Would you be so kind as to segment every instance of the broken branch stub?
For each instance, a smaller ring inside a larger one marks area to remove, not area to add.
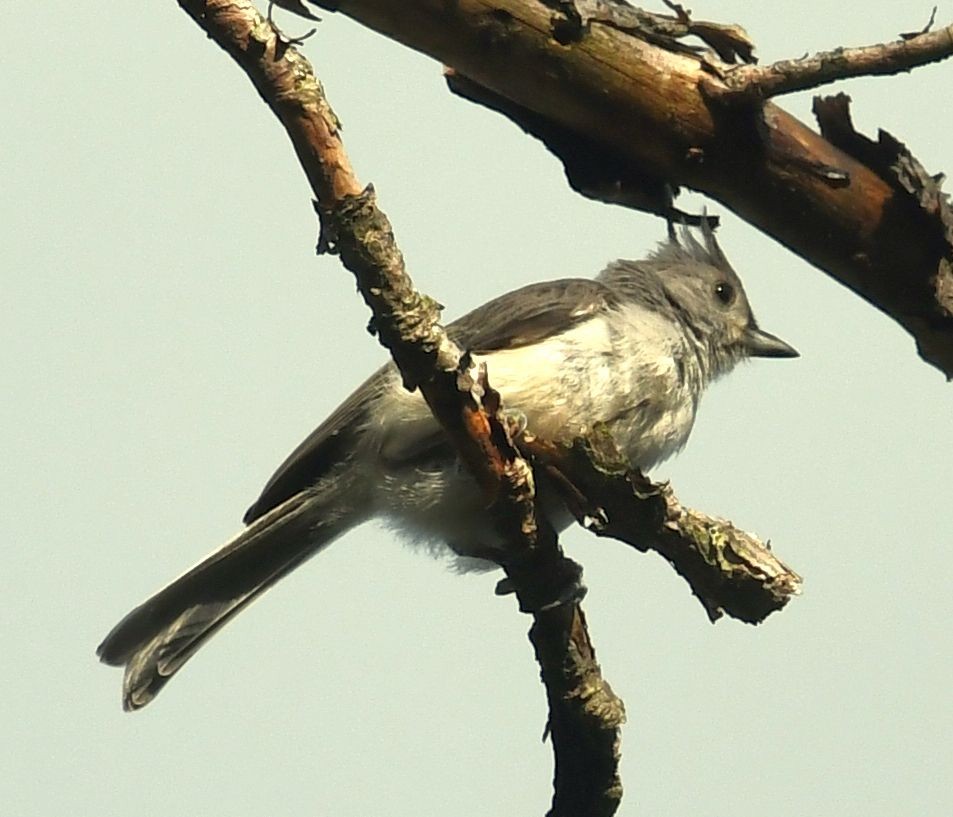
[[[725,614],[747,623],[760,624],[769,614],[783,608],[801,589],[801,578],[775,556],[768,545],[727,521],[681,506],[669,484],[653,483],[639,471],[630,467],[606,431],[597,428],[588,438],[576,440],[571,446],[558,445],[526,435],[516,443],[550,479],[580,523],[597,535],[617,539],[641,551],[654,551],[662,555],[687,582],[713,622]]]

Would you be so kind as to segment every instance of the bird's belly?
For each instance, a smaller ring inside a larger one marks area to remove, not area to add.
[[[438,555],[449,550],[458,557],[488,561],[483,569],[493,567],[503,552],[505,543],[497,529],[486,497],[464,465],[457,460],[436,461],[408,467],[386,474],[380,487],[384,517],[389,525],[411,543]],[[537,513],[543,513],[557,531],[564,530],[572,521],[572,516],[550,489],[537,485]],[[464,569],[474,569],[477,565],[467,564]]]
[[[639,354],[620,355],[604,322],[592,322],[543,343],[473,357],[487,365],[489,385],[501,393],[505,409],[525,414],[529,430],[540,438],[566,443],[591,433],[596,424],[604,424],[631,463],[645,471],[683,447],[694,420],[694,403],[680,383],[676,362],[670,358],[647,359]],[[396,529],[437,552],[448,546],[462,557],[498,553],[501,543],[482,492],[465,467],[442,446],[432,447],[438,428],[420,396],[398,391],[395,381],[394,399],[401,403],[400,422],[389,422],[381,437],[381,454],[391,467],[381,481],[378,507]],[[551,495],[540,498],[543,511],[557,530],[566,527],[571,520],[561,503]]]

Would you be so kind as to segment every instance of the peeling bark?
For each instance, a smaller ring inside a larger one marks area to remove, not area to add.
[[[836,59],[815,58],[792,70],[790,62],[764,68],[729,65],[724,58],[745,59],[741,29],[691,21],[675,4],[676,16],[650,15],[614,0],[459,0],[451,5],[441,0],[340,0],[315,4],[339,12],[450,67],[455,90],[499,110],[539,137],[566,163],[568,175],[586,195],[672,217],[669,192],[685,186],[708,194],[848,287],[903,326],[916,340],[922,358],[953,378],[953,309],[946,295],[953,243],[935,228],[935,217],[902,184],[841,149],[764,98],[763,94],[813,86],[839,77],[903,70],[953,54],[953,27],[909,35],[899,44],[838,51]],[[683,45],[680,38],[689,34],[704,36],[722,56]],[[716,39],[720,30],[728,44]],[[945,198],[937,206],[949,210]]]
[[[336,252],[352,272],[373,315],[371,328],[393,355],[408,388],[419,388],[488,498],[511,547],[503,561],[508,586],[535,620],[530,633],[547,693],[555,761],[552,817],[615,814],[623,792],[618,774],[620,732],[625,709],[602,676],[579,602],[581,568],[562,554],[553,531],[534,512],[533,473],[510,437],[498,396],[490,386],[491,373],[474,368],[439,326],[439,305],[413,288],[387,218],[376,206],[372,187],[362,187],[350,166],[335,117],[309,64],[246,0],[179,0],[179,4],[238,62],[285,127],[314,192],[321,225],[319,251]],[[598,437],[565,450],[527,437],[517,442],[566,489],[567,502],[575,502],[581,519],[598,518],[597,534],[615,536],[641,549],[655,548],[688,580],[713,620],[723,612],[748,621],[760,621],[797,591],[799,578],[771,555],[768,547],[725,522],[681,508],[668,487],[654,485],[612,459],[611,441]],[[654,42],[670,43],[685,33],[701,34],[723,54],[744,58],[744,36],[732,27],[698,26],[674,3],[675,19],[638,18],[636,29]],[[412,21],[432,33],[439,18],[460,16],[482,4],[462,0],[452,9],[443,1],[426,4],[433,16]],[[482,20],[482,45],[506,47],[511,18],[500,14]],[[688,118],[674,147],[648,143],[647,150],[674,161],[697,126]],[[583,43],[592,31],[622,31],[594,18],[571,21],[561,34],[583,33]],[[397,19],[418,3],[372,5],[387,19]],[[674,58],[699,65],[692,49],[682,48]],[[581,450],[598,453],[585,467],[573,457]],[[539,45],[551,46],[549,25],[544,21]],[[565,20],[571,3],[549,3]],[[658,121],[646,126],[661,135]],[[581,104],[569,118],[586,112]],[[669,91],[684,86],[674,79]],[[342,9],[360,4],[340,3]]]
[[[750,624],[762,623],[771,613],[783,608],[801,590],[801,577],[774,555],[769,545],[725,520],[681,506],[670,485],[655,483],[629,466],[609,436],[597,430],[588,440],[578,440],[571,446],[560,445],[527,436],[517,442],[520,447],[563,493],[564,499],[579,523],[597,535],[620,540],[642,552],[654,551],[666,559],[677,573],[685,579],[713,623],[725,614]]]
[[[476,369],[439,326],[439,305],[413,287],[386,216],[376,206],[372,187],[362,189],[348,163],[337,121],[310,66],[249,3],[238,0],[178,0],[181,7],[237,61],[286,128],[316,197],[315,208],[321,218],[320,250],[337,252],[354,277],[373,315],[371,328],[392,354],[408,388],[418,388],[483,490],[509,547],[501,565],[523,611],[534,614],[531,636],[547,691],[555,764],[552,817],[615,814],[622,792],[618,769],[623,706],[601,675],[579,602],[584,593],[580,567],[562,553],[551,526],[535,516],[533,474],[511,442],[498,394],[490,388],[485,370]]]

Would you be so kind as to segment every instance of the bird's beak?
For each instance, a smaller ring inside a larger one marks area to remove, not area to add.
[[[799,356],[798,351],[779,338],[762,330],[755,325],[751,325],[745,332],[743,343],[749,356],[758,357],[790,358]]]

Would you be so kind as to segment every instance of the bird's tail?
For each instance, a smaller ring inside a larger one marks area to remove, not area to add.
[[[329,484],[325,490],[303,491],[261,517],[225,545],[128,614],[110,632],[96,651],[103,663],[125,667],[122,704],[127,711],[145,706],[208,638],[266,590],[359,521],[352,512],[342,512],[336,501],[341,493]]]

